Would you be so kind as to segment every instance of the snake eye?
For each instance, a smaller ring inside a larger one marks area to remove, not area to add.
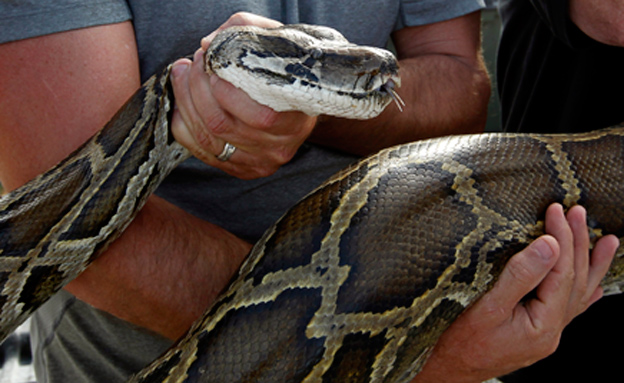
[[[318,60],[322,58],[324,53],[323,52],[321,49],[317,48],[313,48],[310,53],[310,55],[313,59]]]

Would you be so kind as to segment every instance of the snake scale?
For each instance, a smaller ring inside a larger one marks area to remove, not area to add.
[[[587,208],[589,225],[594,239],[608,232],[624,239],[624,126],[577,135],[484,134],[433,139],[386,149],[336,174],[292,208],[262,236],[225,292],[169,351],[132,378],[131,382],[407,382],[419,371],[439,336],[455,318],[491,287],[508,259],[542,233],[545,207],[556,200],[568,207],[580,203]],[[86,268],[123,230],[169,171],[190,154],[172,138],[168,128],[173,102],[168,69],[150,79],[99,133],[55,167],[0,200],[0,331],[3,338],[60,288]],[[378,113],[395,97],[393,87],[398,83],[396,62],[378,51],[349,45],[331,31],[302,26],[266,31],[241,31],[217,37],[206,56],[209,68],[225,78],[234,67],[253,76],[244,81],[256,84],[260,76],[281,95],[288,88],[297,100],[315,92],[305,104],[324,103],[329,107],[348,101],[340,115],[370,105],[376,111],[361,113],[356,118],[368,118]],[[620,293],[624,285],[622,247],[603,282],[607,294]],[[291,109],[289,96],[274,109]],[[345,71],[337,75],[323,74],[326,68]],[[322,39],[321,43],[304,45],[300,40]],[[309,114],[328,113],[305,109]],[[259,97],[270,91],[261,88]]]

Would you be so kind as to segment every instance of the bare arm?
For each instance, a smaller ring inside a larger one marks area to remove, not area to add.
[[[407,105],[401,114],[392,104],[377,118],[366,121],[352,121],[328,118],[318,124],[312,136],[312,140],[358,154],[368,154],[389,146],[425,138],[454,134],[481,132],[485,125],[488,101],[490,94],[490,82],[481,57],[480,42],[480,16],[477,12],[443,22],[399,30],[393,36],[399,59],[402,86],[398,91]]]
[[[72,31],[0,45],[0,127],[0,180],[7,189],[14,189],[61,160],[104,125],[140,84],[137,53],[132,25],[128,22]],[[198,219],[156,197],[151,197],[135,221],[118,241],[82,275],[67,286],[68,290],[81,299],[103,310],[174,339],[181,335],[212,300],[229,279],[249,249],[248,244],[219,228]]]
[[[84,29],[0,45],[0,113],[3,117],[0,121],[0,180],[7,189],[14,189],[50,167],[66,156],[102,127],[139,86],[138,58],[131,23],[124,23],[115,25]]]
[[[586,34],[596,40],[605,44],[617,46],[624,46],[624,2],[617,0],[604,0],[600,1],[590,0],[570,0],[570,16],[573,22]]]

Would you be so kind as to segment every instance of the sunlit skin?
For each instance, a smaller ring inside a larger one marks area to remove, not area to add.
[[[174,135],[200,159],[235,176],[247,179],[269,175],[290,159],[304,139],[363,155],[391,145],[438,135],[483,131],[490,84],[480,54],[479,13],[475,13],[443,22],[400,30],[393,34],[401,65],[402,85],[400,93],[407,106],[401,114],[392,105],[379,117],[368,122],[309,117],[300,113],[277,113],[254,102],[239,90],[213,76],[205,76],[200,61],[179,60],[172,74],[177,105],[173,123]],[[126,22],[71,31],[0,45],[0,135],[0,180],[10,191],[63,159],[102,126],[140,85],[138,57],[132,23]],[[91,305],[172,339],[178,338],[216,297],[252,246],[221,228],[193,216],[159,198],[151,197],[137,218],[120,239],[82,275],[67,286],[67,290]],[[570,272],[570,264],[576,265],[576,228],[559,229],[577,225],[574,210],[565,218],[562,213],[551,213],[547,227],[551,236],[541,238],[527,250],[514,257],[504,273],[522,278],[503,278],[486,298],[462,317],[445,335],[418,379],[450,382],[479,381],[483,376],[514,369],[540,357],[554,345],[535,344],[534,338],[520,336],[537,324],[537,333],[559,334],[563,325],[600,294],[590,284],[608,259],[615,241],[606,237],[596,249],[586,272]],[[543,296],[534,304],[520,308],[515,299],[521,291],[528,291],[539,284]],[[225,25],[252,23],[260,26],[276,22],[247,14],[236,14]],[[226,141],[239,148],[227,163],[214,161]],[[492,311],[494,306],[502,313],[494,322],[477,320],[479,310]],[[491,355],[504,356],[508,348],[507,339],[515,339],[519,354],[492,360]],[[552,295],[552,284],[571,285],[566,296]],[[554,314],[540,302],[563,302]],[[467,360],[457,360],[458,355],[474,355]],[[580,251],[586,265],[587,249]],[[445,357],[453,349],[456,359]],[[544,244],[553,251],[544,255]]]

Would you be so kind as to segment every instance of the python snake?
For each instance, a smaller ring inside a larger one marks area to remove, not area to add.
[[[556,200],[568,207],[580,203],[587,208],[589,226],[595,238],[609,232],[624,238],[624,183],[624,126],[577,135],[487,134],[433,139],[387,149],[336,174],[286,213],[255,246],[235,278],[218,300],[167,353],[132,378],[131,382],[407,382],[420,370],[437,339],[455,318],[491,287],[508,259],[542,233],[545,207]],[[99,133],[57,166],[0,200],[0,328],[3,338],[33,311],[78,274],[118,236],[169,171],[190,154],[172,138],[168,128],[173,101],[168,69],[150,79]],[[206,56],[208,69],[227,79],[229,70],[240,69],[256,84],[261,79],[278,90],[293,89],[297,100],[311,90],[330,108],[345,99],[348,105],[339,114],[371,104],[377,111],[355,115],[364,119],[380,112],[393,98],[397,62],[379,51],[349,45],[334,33],[309,27],[289,27],[277,30],[228,32],[215,40]],[[624,250],[620,248],[603,285],[607,293],[620,293],[624,287]],[[337,66],[347,72],[336,77],[323,73]],[[275,110],[291,109],[290,101],[280,101]],[[304,110],[312,115],[331,111]],[[311,97],[304,108],[317,102]],[[318,37],[331,39],[317,44]]]

